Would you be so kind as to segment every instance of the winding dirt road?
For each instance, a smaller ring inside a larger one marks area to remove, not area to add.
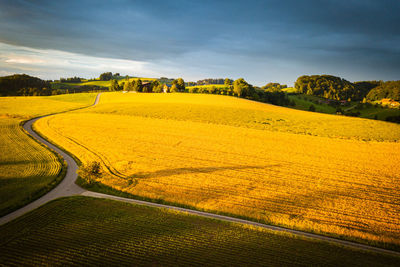
[[[26,131],[35,138],[38,142],[43,144],[54,150],[64,158],[68,165],[67,172],[65,178],[52,190],[38,199],[23,207],[11,213],[0,218],[0,226],[28,212],[33,210],[46,203],[57,198],[61,197],[79,195],[107,199],[148,206],[168,209],[180,211],[190,214],[215,219],[231,222],[245,224],[264,228],[275,231],[286,232],[297,235],[324,241],[336,243],[345,246],[374,252],[390,254],[400,256],[400,252],[384,249],[348,241],[338,239],[315,234],[274,226],[268,225],[246,220],[205,212],[155,203],[109,195],[90,191],[84,189],[75,184],[77,177],[78,166],[74,159],[70,156],[38,135],[32,128],[33,123],[39,119],[50,115],[39,117],[27,121],[23,126]],[[93,105],[93,106],[98,104],[101,94],[98,94]]]

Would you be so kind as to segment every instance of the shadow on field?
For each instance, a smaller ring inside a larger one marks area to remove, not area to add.
[[[133,177],[138,178],[156,178],[169,176],[176,175],[186,174],[203,173],[210,173],[220,171],[231,170],[235,170],[258,169],[264,169],[274,167],[280,167],[282,164],[275,164],[273,165],[262,165],[264,166],[256,165],[248,165],[230,166],[208,167],[194,167],[176,168],[159,170],[154,172],[139,172],[133,175]]]
[[[29,164],[36,163],[35,161],[29,160],[21,160],[17,161],[2,161],[0,162],[0,166],[12,165],[16,165]],[[43,162],[52,162],[48,160],[46,161],[40,161]]]

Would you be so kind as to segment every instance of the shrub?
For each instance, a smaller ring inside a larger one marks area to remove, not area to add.
[[[100,163],[96,161],[92,161],[92,162],[86,165],[83,165],[78,172],[79,175],[82,179],[87,185],[92,185],[90,184],[96,183],[97,177],[98,179],[101,175],[102,174],[101,167]]]
[[[187,90],[189,90],[189,93],[197,93],[198,92],[198,88],[196,87],[191,87]]]

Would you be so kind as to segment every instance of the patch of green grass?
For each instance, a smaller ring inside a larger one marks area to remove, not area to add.
[[[400,116],[400,109],[382,107],[372,105],[368,107],[360,108],[356,105],[360,102],[354,101],[347,106],[338,106],[345,112],[351,112],[355,113],[359,112],[360,113],[359,117],[362,118],[372,119],[383,120],[390,116]],[[296,105],[292,108],[303,110],[309,110],[310,105],[314,105],[316,112],[331,114],[336,114],[336,107],[331,106],[327,104],[319,103],[315,103],[319,100],[323,100],[324,99],[319,97],[301,94],[296,95],[290,95],[288,96],[290,100],[295,102]]]
[[[319,104],[314,102],[317,101],[321,98],[319,98],[314,96],[304,95],[289,95],[288,98],[296,104],[294,108],[302,110],[307,110],[307,112],[312,104],[316,109],[316,112],[331,114],[335,114],[336,112],[336,108],[328,105],[326,104]]]
[[[108,200],[83,197],[69,197],[53,201],[5,225],[0,227],[1,243],[0,264],[15,265],[140,265],[150,265],[173,266],[182,265],[211,266],[228,265],[241,266],[245,265],[284,266],[296,265],[305,266],[313,265],[336,266],[340,265],[363,266],[395,266],[399,261],[398,257],[365,252],[307,238],[302,238],[284,233],[279,233],[257,228],[189,215],[181,212],[135,205]]]
[[[385,120],[387,117],[392,116],[400,116],[400,109],[390,108],[384,108],[379,106],[377,107],[374,106],[370,107],[362,109],[355,109],[360,112],[360,117],[372,119]]]

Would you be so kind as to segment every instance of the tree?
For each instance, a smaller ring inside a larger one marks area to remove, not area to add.
[[[175,82],[175,84],[173,83],[170,89],[170,92],[178,92],[179,91],[178,86]]]
[[[313,75],[309,76],[305,75],[298,78],[295,84],[295,88],[299,93],[318,96],[328,98],[335,100],[347,100],[349,97],[353,100],[362,100],[366,93],[364,89],[360,90],[366,86],[362,84],[356,86],[350,82],[344,79],[330,75]]]
[[[367,99],[368,100],[372,101],[376,100],[380,100],[384,98],[389,98],[395,100],[400,100],[400,80],[398,81],[392,81],[382,82],[376,87],[370,90],[366,97]]]
[[[160,84],[161,83],[157,80],[155,80],[151,82],[151,86],[150,86],[153,92],[154,92],[154,89],[158,87]]]
[[[81,167],[78,172],[80,177],[82,178],[83,182],[87,184],[87,185],[91,185],[95,183],[96,183],[96,181],[101,175],[102,174],[100,162],[94,161],[90,163],[86,165],[86,164]]]
[[[185,83],[183,79],[182,78],[178,78],[177,82],[177,86],[178,90],[183,92],[184,90],[185,92]]]
[[[0,77],[0,96],[6,96],[29,95],[40,95],[38,96],[50,95],[52,94],[51,85],[49,81],[42,80],[38,78],[24,74],[15,74],[15,75]]]
[[[232,81],[228,78],[225,78],[224,83],[225,86],[230,87],[232,85]]]
[[[243,78],[238,78],[240,79],[235,80],[233,84],[233,91],[237,96],[242,97],[250,96],[254,90],[254,88],[246,82]]]
[[[106,73],[102,73],[99,78],[101,81],[108,81],[112,79],[112,73],[110,72],[104,72]]]
[[[132,84],[129,80],[125,82],[123,88],[124,91],[131,91],[132,89]]]
[[[156,93],[162,93],[163,91],[163,86],[165,85],[161,84],[157,84],[159,85],[153,87],[153,92]]]
[[[133,87],[133,91],[140,92],[142,92],[143,89],[142,82],[139,78],[135,83]]]
[[[119,90],[119,86],[118,81],[114,79],[115,80],[111,80],[111,84],[109,88],[109,91],[117,91]]]

